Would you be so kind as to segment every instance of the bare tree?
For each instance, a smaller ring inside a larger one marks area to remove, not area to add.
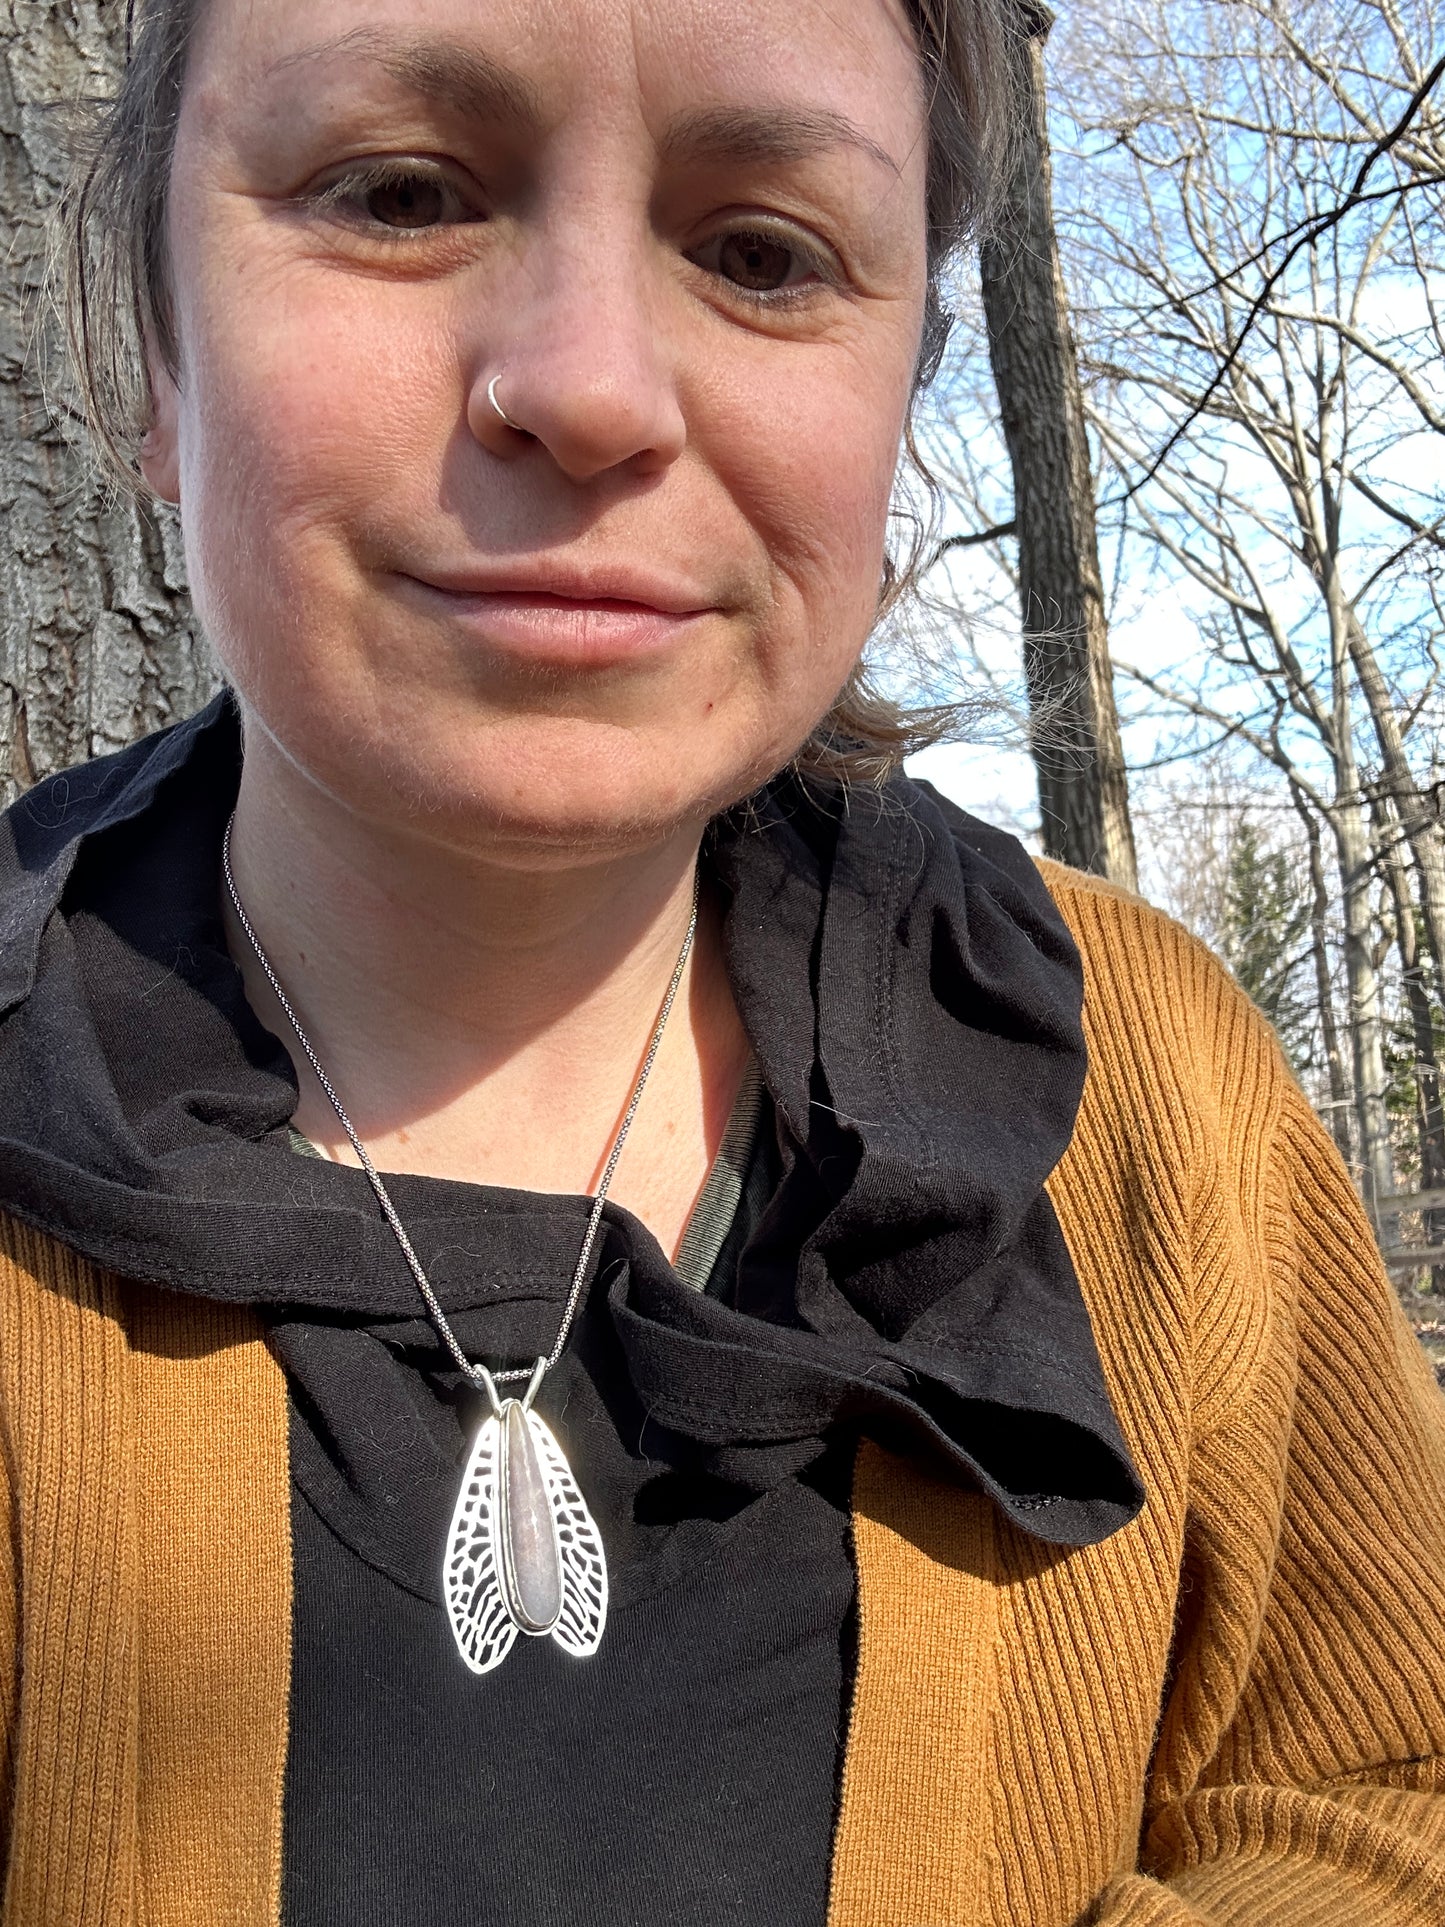
[[[1331,903],[1317,815],[1296,785],[1289,783],[1290,800],[1304,831],[1310,893],[1311,961],[1315,979],[1316,1009],[1321,1032],[1327,1095],[1323,1107],[1335,1143],[1346,1163],[1353,1163],[1349,1116],[1351,1106],[1350,1089],[1340,1042],[1331,969]]]
[[[1401,458],[1441,434],[1434,266],[1440,239],[1439,200],[1404,191],[1439,156],[1438,127],[1428,89],[1435,21],[1423,1],[1212,0],[1206,8],[1130,0],[1092,15],[1073,56],[1071,98],[1094,173],[1094,200],[1071,245],[1093,421],[1114,471],[1106,512],[1134,565],[1173,581],[1198,613],[1203,661],[1174,673],[1139,666],[1138,682],[1202,725],[1200,739],[1252,746],[1333,843],[1334,896],[1340,906],[1356,1148],[1366,1195],[1379,1202],[1395,1192],[1384,1044],[1387,941],[1423,1049],[1445,957],[1445,846],[1433,791],[1438,740],[1438,591],[1445,523],[1430,464]],[[1391,193],[1359,190],[1363,155],[1367,158]],[[1431,968],[1418,955],[1416,909]]]
[[[1016,536],[1026,678],[1039,741],[1036,758],[1045,850],[1052,856],[1134,886],[1138,876],[1112,676],[1095,524],[1093,482],[1076,357],[1054,227],[1042,47],[1053,16],[1035,0],[1023,12],[1027,32],[1012,43],[1012,73],[1019,137],[1013,150],[1000,221],[981,251],[981,281],[989,347],[1015,487],[1011,531]]]
[[[1383,1002],[1377,920],[1371,894],[1377,855],[1354,754],[1351,720],[1345,699],[1326,707],[1303,678],[1293,687],[1281,676],[1273,688],[1273,714],[1266,720],[1246,721],[1204,697],[1134,665],[1121,662],[1120,669],[1171,707],[1195,717],[1212,729],[1211,742],[1231,740],[1246,744],[1277,770],[1292,794],[1327,823],[1334,842],[1344,929],[1343,945],[1348,989],[1347,1029],[1352,1061],[1352,1088],[1359,1170],[1367,1200],[1373,1205],[1395,1193],[1394,1161],[1386,1096]],[[1303,762],[1289,746],[1283,723],[1297,694],[1311,710],[1333,775],[1329,788],[1317,787]],[[1342,678],[1334,677],[1337,694],[1345,696]]]

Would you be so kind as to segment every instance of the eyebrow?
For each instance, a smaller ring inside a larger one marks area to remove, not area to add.
[[[533,131],[544,119],[540,100],[530,84],[512,70],[472,49],[451,41],[399,33],[380,27],[361,27],[285,56],[268,67],[268,75],[344,55],[371,60],[402,85],[423,98],[439,101],[467,116]]]
[[[780,105],[768,107],[721,107],[692,110],[678,117],[668,130],[663,143],[664,153],[692,160],[789,163],[803,160],[842,144],[862,151],[896,175],[902,172],[898,163],[881,145],[844,114],[828,109]]]
[[[454,41],[399,33],[382,27],[360,27],[280,58],[267,71],[274,73],[341,55],[371,59],[402,86],[424,98],[437,100],[468,117],[534,132],[545,120],[541,101],[532,85],[512,69]],[[687,111],[670,124],[661,146],[668,157],[696,161],[788,164],[842,145],[862,152],[898,176],[900,164],[853,120],[836,110],[782,104],[769,107],[712,107]]]

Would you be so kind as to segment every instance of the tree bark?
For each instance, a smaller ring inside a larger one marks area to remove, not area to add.
[[[1313,811],[1293,781],[1289,784],[1292,801],[1305,829],[1311,890],[1311,948],[1316,984],[1317,1003],[1329,1090],[1329,1130],[1346,1165],[1353,1163],[1350,1127],[1350,1094],[1339,1037],[1329,959],[1329,900],[1319,829]]]
[[[94,471],[84,433],[62,400],[46,401],[41,368],[59,385],[59,346],[41,304],[48,213],[62,184],[65,162],[60,116],[70,102],[110,91],[119,70],[125,9],[82,0],[5,0],[0,88],[0,226],[8,240],[0,255],[0,509],[7,535],[0,553],[0,802],[65,764],[117,747],[200,706],[216,683],[190,609],[177,520],[115,496]]]
[[[1136,888],[1136,860],[1109,654],[1092,478],[1079,374],[1054,224],[1042,46],[1053,17],[1043,6],[1029,6],[1011,54],[1018,134],[997,227],[980,252],[983,301],[992,364],[1014,483],[1026,678],[1029,694],[1045,848],[1048,855]]]
[[[1363,811],[1351,801],[1336,801],[1330,820],[1336,843],[1344,918],[1344,953],[1348,999],[1354,1104],[1361,1170],[1361,1192],[1384,1241],[1398,1242],[1382,1213],[1381,1201],[1396,1191],[1386,1098],[1382,1005],[1379,974],[1374,952],[1374,925],[1369,898],[1370,884],[1375,872],[1374,854]]]

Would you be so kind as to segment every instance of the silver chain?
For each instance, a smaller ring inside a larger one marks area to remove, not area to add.
[[[596,1192],[558,1334],[551,1352],[533,1366],[490,1373],[484,1365],[469,1362],[443,1311],[373,1161],[360,1140],[335,1089],[312,1047],[245,911],[234,880],[231,863],[232,814],[225,828],[222,853],[225,884],[238,920],[275,995],[347,1135],[399,1245],[440,1336],[466,1377],[495,1401],[495,1384],[531,1380],[528,1403],[544,1371],[551,1369],[562,1355],[581,1296],[608,1190],[656,1056],[692,947],[698,918],[699,876],[694,872],[691,911],[686,933],[638,1076]]]

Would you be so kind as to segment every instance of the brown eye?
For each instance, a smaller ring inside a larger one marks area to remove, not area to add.
[[[301,197],[301,203],[311,214],[350,229],[373,244],[426,235],[486,220],[485,209],[478,205],[479,196],[462,180],[454,179],[451,171],[427,160],[401,156],[380,158],[348,165],[326,184]]]
[[[367,216],[385,227],[421,230],[438,224],[447,216],[449,199],[446,189],[440,181],[422,176],[413,176],[374,183],[365,193],[364,202]]]
[[[737,232],[723,239],[718,250],[718,270],[729,280],[741,288],[757,292],[775,291],[786,284],[796,260],[793,250],[774,238],[762,233]]]

